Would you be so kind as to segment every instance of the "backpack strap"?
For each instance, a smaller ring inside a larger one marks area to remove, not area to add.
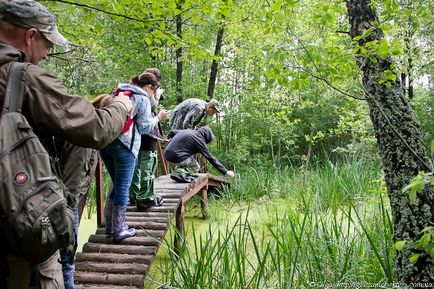
[[[24,80],[23,73],[28,64],[19,62],[13,62],[10,69],[6,90],[3,108],[2,114],[9,112],[21,112],[22,102],[23,104],[24,86]]]

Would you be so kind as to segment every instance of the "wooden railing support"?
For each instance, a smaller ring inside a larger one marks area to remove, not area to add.
[[[208,186],[205,186],[199,193],[199,194],[201,198],[201,207],[203,219],[207,219],[209,216],[208,198],[207,195],[208,190]]]
[[[98,161],[96,171],[96,198],[97,220],[97,226],[100,227],[105,224],[104,212],[103,195],[103,166],[101,158],[98,155]]]
[[[174,240],[174,249],[175,253],[179,256],[184,251],[185,245],[185,231],[184,226],[185,208],[185,204],[183,200],[181,199],[177,209],[176,212],[175,219],[176,217],[176,230]]]
[[[160,165],[161,164],[163,171],[164,175],[170,174],[169,173],[168,162],[164,159],[163,154],[161,143],[160,141],[157,141],[157,152],[159,160]],[[157,174],[157,178],[158,176],[158,170],[156,170]]]

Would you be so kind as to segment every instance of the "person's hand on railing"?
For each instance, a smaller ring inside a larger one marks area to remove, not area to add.
[[[235,176],[234,172],[232,171],[227,171],[226,176],[228,176],[232,178],[236,177]]]

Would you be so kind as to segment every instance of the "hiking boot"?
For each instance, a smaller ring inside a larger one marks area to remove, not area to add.
[[[162,206],[164,202],[163,198],[160,195],[156,194],[154,198],[155,199],[151,199],[137,200],[137,211],[145,211],[154,206]]]
[[[136,203],[137,201],[135,196],[129,196],[129,205],[133,205],[132,206],[136,205]]]
[[[191,183],[191,180],[186,178],[185,176],[178,174],[172,173],[171,175],[170,173],[170,178],[175,181],[181,183]]]
[[[114,230],[113,239],[113,243],[117,244],[124,239],[127,238],[135,236],[136,232],[137,231],[133,228],[128,228],[125,223],[125,218],[127,209],[127,205],[113,205],[113,232]]]
[[[154,200],[149,199],[146,199],[142,200],[137,200],[137,205],[136,203],[137,209],[137,211],[145,211],[149,209],[150,208],[155,205]]]
[[[105,208],[105,222],[106,224],[105,229],[105,233],[108,235],[112,235],[113,233],[112,221],[113,203],[112,201],[108,196],[106,201]]]

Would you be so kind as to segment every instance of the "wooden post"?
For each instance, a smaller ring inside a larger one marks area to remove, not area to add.
[[[206,186],[199,192],[201,199],[201,206],[203,219],[207,219],[209,216],[208,200],[207,195],[208,186]]]
[[[99,160],[97,152],[93,152],[97,155],[96,156],[93,160],[90,171],[88,176],[89,178],[89,182],[88,186],[87,191],[80,200],[78,206],[79,224],[81,220],[81,219],[84,209],[89,193],[91,189],[92,183],[93,177],[94,179],[95,174],[98,164],[98,160]]]
[[[184,226],[185,206],[184,201],[181,199],[175,215],[176,221],[176,229],[174,241],[174,250],[175,252],[178,256],[183,252],[185,244],[185,235]]]
[[[164,159],[161,145],[160,141],[157,141],[157,150],[159,161],[163,169],[163,171],[165,175],[169,174],[168,164],[166,160]],[[157,170],[156,170],[157,172],[159,171]]]
[[[96,170],[96,198],[97,218],[97,226],[99,227],[105,224],[104,212],[103,197],[103,175],[102,162],[99,156],[98,157],[98,162]]]

